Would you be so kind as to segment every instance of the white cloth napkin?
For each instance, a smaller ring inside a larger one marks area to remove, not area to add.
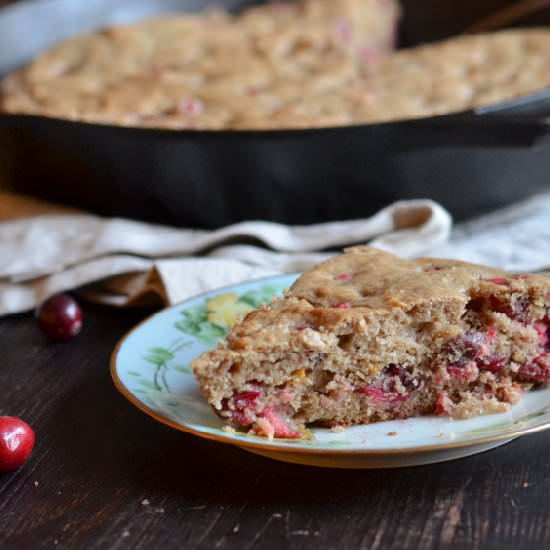
[[[512,206],[455,227],[448,243],[434,248],[431,253],[436,256],[458,259],[495,266],[510,271],[541,271],[550,269],[550,193],[544,193]]]
[[[256,221],[242,223],[214,231],[177,229],[120,219],[105,219],[89,215],[67,214],[45,215],[0,223],[0,316],[32,309],[52,294],[77,288],[88,297],[101,302],[117,305],[148,302],[154,297],[166,304],[172,304],[204,291],[246,280],[274,274],[301,271],[330,256],[326,249],[338,250],[349,245],[367,242],[405,257],[411,257],[427,253],[448,240],[452,223],[449,215],[440,205],[428,200],[401,201],[366,219],[291,227],[273,223]]]
[[[50,295],[63,291],[77,289],[91,299],[119,306],[157,302],[173,304],[204,291],[267,275],[303,271],[346,246],[365,242],[405,257],[424,255],[453,258],[492,265],[513,271],[539,271],[550,267],[550,192],[451,229],[451,217],[440,205],[428,200],[405,201],[394,204],[368,219],[295,227],[265,222],[246,222],[214,231],[176,229],[119,219],[105,219],[88,215],[68,214],[44,215],[0,223],[0,315],[30,310]]]

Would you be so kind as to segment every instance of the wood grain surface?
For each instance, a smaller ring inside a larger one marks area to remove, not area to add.
[[[76,213],[76,210],[30,197],[6,191],[2,191],[0,185],[0,222],[15,219],[47,214]]]
[[[148,313],[144,311],[114,311],[84,304],[87,320],[83,333],[72,343],[51,345],[43,341],[30,314],[0,320],[0,413],[21,416],[34,426],[38,443],[30,462],[16,473],[0,475],[0,549],[66,548],[105,549],[129,548],[272,549],[451,549],[493,550],[550,548],[550,517],[548,499],[550,492],[550,433],[525,437],[501,448],[470,458],[432,466],[382,471],[337,471],[290,465],[264,459],[232,447],[195,438],[159,424],[133,408],[113,389],[108,370],[109,354],[119,337]]]

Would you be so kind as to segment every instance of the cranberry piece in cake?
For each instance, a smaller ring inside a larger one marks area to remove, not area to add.
[[[432,414],[461,418],[508,409],[525,391],[550,383],[550,278],[540,275],[513,275],[491,268],[457,261],[424,259],[408,261],[369,247],[355,247],[302,275],[284,297],[246,316],[218,348],[195,359],[193,368],[203,392],[214,409],[237,428],[268,437],[297,438],[308,425],[343,426]]]

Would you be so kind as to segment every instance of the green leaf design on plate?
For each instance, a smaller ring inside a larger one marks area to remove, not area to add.
[[[189,340],[183,341],[182,342],[180,338],[174,342],[170,348],[171,352],[175,353],[183,349],[190,348],[193,344],[193,342]]]
[[[181,311],[181,318],[174,323],[175,329],[194,338],[195,340],[208,347],[213,347],[221,340],[226,337],[236,320],[261,305],[269,302],[283,290],[275,286],[265,285],[240,295],[232,292],[222,292],[202,301],[199,305]],[[139,383],[145,388],[159,392],[171,393],[167,377],[167,373],[171,370],[188,375],[193,373],[189,366],[176,363],[176,355],[178,351],[192,346],[196,342],[181,336],[173,340],[171,344],[165,347],[157,346],[148,349],[142,359],[154,367],[151,380],[140,380]],[[140,376],[136,371],[127,371],[132,376]]]
[[[171,368],[176,371],[187,374],[192,374],[192,370],[190,367],[181,365],[175,365],[177,366],[172,366]]]
[[[183,318],[175,323],[175,328],[187,334],[191,335],[204,344],[208,345],[212,345],[216,343],[227,335],[229,328],[219,326],[208,321],[208,312],[206,303],[202,306],[188,309],[181,312]]]
[[[281,293],[282,289],[274,286],[264,285],[258,289],[249,291],[240,296],[233,293],[222,293],[204,301],[201,305],[181,311],[183,318],[175,323],[176,329],[193,336],[202,343],[208,346],[213,346],[228,335],[230,329],[237,318],[262,305],[271,302],[273,297]]]
[[[253,308],[257,308],[264,304],[270,303],[274,297],[280,293],[280,289],[272,286],[263,286],[258,289],[249,291],[244,294],[240,297],[240,301],[249,305]]]
[[[141,372],[131,370],[127,370],[126,373],[131,376],[138,377],[142,376],[141,375]]]
[[[163,347],[153,347],[148,350],[148,354],[144,356],[144,360],[155,366],[152,382],[144,381],[139,381],[146,387],[160,391],[165,390],[170,393],[170,389],[166,377],[166,372],[168,368],[168,362],[176,358],[173,352]],[[145,382],[150,386],[145,386]]]
[[[144,356],[144,360],[154,365],[163,365],[174,358],[174,354],[170,351],[164,348],[160,347],[153,347],[148,351],[148,355]]]

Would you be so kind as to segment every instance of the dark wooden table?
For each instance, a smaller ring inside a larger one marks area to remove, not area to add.
[[[85,304],[87,320],[83,333],[72,343],[51,345],[43,341],[30,314],[0,320],[0,413],[24,417],[35,428],[38,443],[31,459],[20,471],[0,476],[0,548],[137,548],[334,549],[387,549],[462,548],[486,550],[550,548],[550,434],[532,435],[476,457],[431,466],[383,471],[338,471],[291,465],[265,459],[226,445],[204,441],[161,425],[132,407],[113,387],[108,370],[109,355],[117,340],[148,312],[141,311],[118,311]]]

